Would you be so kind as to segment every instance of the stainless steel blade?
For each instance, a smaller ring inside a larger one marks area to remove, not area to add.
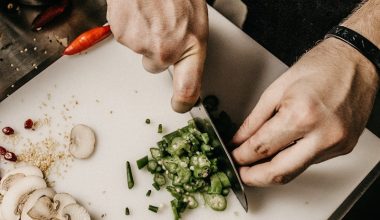
[[[208,114],[205,108],[201,102],[197,102],[199,103],[191,109],[190,112],[191,116],[195,119],[199,118],[200,119],[208,121],[220,143],[220,148],[215,150],[217,157],[220,162],[222,171],[225,171],[231,182],[232,187],[231,187],[239,201],[247,213],[248,209],[248,204],[244,190],[244,187],[239,176],[232,159],[231,158],[228,151],[223,142]]]

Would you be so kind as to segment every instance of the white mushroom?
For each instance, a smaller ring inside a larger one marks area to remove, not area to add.
[[[55,195],[53,199],[54,203],[54,206],[53,206],[56,211],[56,218],[61,219],[65,219],[65,218],[62,211],[67,206],[71,204],[75,204],[76,202],[76,201],[70,194],[66,193],[59,193]]]
[[[53,189],[49,188],[45,188],[37,190],[36,190],[31,194],[30,194],[28,198],[24,204],[22,209],[21,218],[23,220],[32,220],[32,218],[27,215],[29,214],[27,214],[33,207],[41,197],[47,197],[51,199],[53,199],[55,192]]]
[[[65,216],[65,219],[68,220],[91,220],[90,216],[86,209],[83,207],[77,204],[70,204],[63,209],[63,216]]]
[[[38,167],[32,166],[23,166],[14,169],[5,174],[3,178],[1,179],[0,184],[0,192],[3,196],[9,189],[9,188],[24,177],[27,176],[38,176],[42,178],[43,176],[42,172],[41,171]]]
[[[1,206],[1,211],[4,218],[4,219],[9,220],[17,220],[20,218],[20,214],[18,210],[18,207],[22,198],[25,198],[25,196],[38,189],[45,188],[46,186],[45,180],[38,176],[26,176],[13,185],[4,196]]]
[[[55,211],[53,208],[53,204],[52,199],[46,196],[43,196],[38,199],[34,205],[28,212],[27,215],[31,218],[29,219],[48,220],[52,220],[55,215]]]
[[[71,140],[69,150],[72,155],[76,158],[81,159],[85,159],[91,156],[95,149],[95,140],[96,140],[94,131],[90,128],[88,126],[81,124],[77,124],[79,125],[74,126],[71,131]]]

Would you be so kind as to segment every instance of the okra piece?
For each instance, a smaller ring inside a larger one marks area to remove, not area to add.
[[[162,158],[163,157],[163,153],[160,149],[156,148],[150,148],[151,156],[156,160],[158,160]]]
[[[150,124],[150,122],[151,122],[149,118],[148,117],[145,121],[146,124]]]
[[[211,194],[221,194],[223,187],[221,182],[218,176],[219,175],[213,174],[215,175],[212,175],[210,179],[211,183],[210,189],[209,189],[208,193]]]
[[[222,190],[222,195],[224,196],[228,196],[229,192],[230,192],[229,188],[226,188]]]
[[[160,190],[160,186],[156,183],[153,183],[152,185],[158,192]]]
[[[217,194],[208,194],[207,193],[203,194],[203,195],[207,205],[211,207],[213,210],[217,211],[221,211],[225,210],[227,206],[227,202],[225,197],[223,195]]]
[[[148,171],[152,173],[156,173],[155,172],[158,166],[158,164],[156,160],[149,160],[147,167]]]
[[[144,156],[144,157],[136,161],[138,168],[138,169],[142,169],[143,168],[147,165],[149,161],[148,156]]]
[[[228,177],[227,176],[224,172],[219,172],[215,174],[218,176],[223,187],[223,188],[227,188],[231,187],[231,184]]]
[[[159,184],[157,185],[162,186],[166,184],[166,180],[164,175],[157,173],[154,175],[154,183]]]
[[[196,199],[192,196],[186,196],[184,199],[184,200],[187,204],[187,206],[189,209],[193,209],[198,207],[198,203]]]
[[[150,190],[148,190],[146,194],[147,198],[148,197],[150,196],[152,191]]]
[[[153,212],[157,213],[159,209],[159,207],[151,205],[149,205],[148,209]]]
[[[134,181],[132,172],[131,167],[129,161],[127,161],[126,164],[127,177],[128,187],[130,189],[132,189],[134,185]]]
[[[163,128],[162,124],[159,124],[158,127],[158,131],[156,132],[161,133],[163,132]]]
[[[126,207],[125,210],[125,215],[130,215],[130,211],[128,207]]]

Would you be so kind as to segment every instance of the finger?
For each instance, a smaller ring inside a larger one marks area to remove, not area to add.
[[[232,152],[233,157],[240,165],[244,165],[251,164],[262,159],[269,157],[275,154],[301,138],[304,134],[305,131],[296,127],[290,123],[288,118],[284,114],[278,113],[272,118],[268,121],[252,136],[241,145]]]
[[[250,167],[242,167],[240,170],[240,174],[243,182],[250,186],[258,186],[262,187],[287,183],[293,179],[301,173],[308,167],[313,163],[313,160],[316,154],[315,149],[317,149],[314,139],[309,138],[308,140],[304,139],[300,141],[296,144],[282,151],[278,154],[269,162],[264,163],[260,164]]]
[[[254,134],[266,121],[272,117],[275,112],[276,106],[278,103],[279,98],[276,98],[274,94],[269,97],[268,92],[265,92],[260,99],[253,110],[250,114],[245,120],[232,139],[232,144],[237,146],[241,144]]]
[[[200,94],[201,82],[203,72],[205,57],[206,50],[204,46],[186,56],[174,65],[173,84],[173,96],[171,102],[173,110],[177,112],[182,113],[186,112],[195,104],[198,99]]]
[[[155,59],[145,56],[143,56],[142,62],[145,70],[151,73],[158,73],[162,72],[167,69],[170,65],[170,63],[166,63],[162,62],[157,59]]]

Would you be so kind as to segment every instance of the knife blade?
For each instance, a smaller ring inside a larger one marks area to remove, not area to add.
[[[225,172],[229,178],[231,182],[231,187],[237,198],[247,213],[248,209],[248,204],[243,185],[235,166],[229,154],[229,153],[215,127],[200,99],[197,104],[190,110],[190,114],[194,120],[203,120],[209,127],[208,131],[211,131],[220,143],[220,147],[215,149],[216,154],[221,166],[221,170]]]

